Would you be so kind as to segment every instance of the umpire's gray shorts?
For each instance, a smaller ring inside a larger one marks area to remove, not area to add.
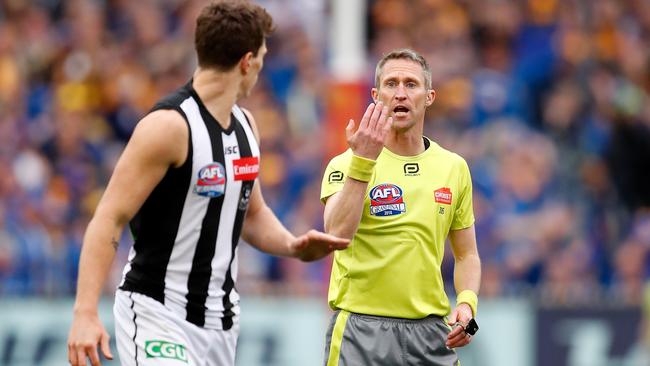
[[[325,357],[324,366],[398,366],[402,365],[437,366],[459,366],[460,362],[455,351],[446,347],[445,343],[450,329],[442,317],[434,316],[415,320],[374,316],[352,313],[340,309],[333,315],[326,337]]]

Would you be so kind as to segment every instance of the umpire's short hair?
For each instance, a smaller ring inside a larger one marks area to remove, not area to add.
[[[423,72],[424,80],[426,89],[428,90],[432,89],[432,75],[430,67],[424,57],[412,49],[406,48],[399,49],[396,49],[383,56],[376,66],[375,75],[375,87],[380,88],[381,73],[382,75],[383,68],[387,61],[401,59],[410,60],[421,65]]]

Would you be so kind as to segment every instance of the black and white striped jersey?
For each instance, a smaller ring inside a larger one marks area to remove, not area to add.
[[[156,104],[152,110],[171,109],[178,111],[188,123],[190,134],[187,159],[182,166],[170,169],[152,192],[130,224],[135,243],[131,249],[120,288],[150,296],[195,325],[213,329],[231,329],[234,319],[239,313],[239,296],[234,286],[237,278],[237,247],[250,197],[259,168],[259,148],[247,118],[238,106],[233,106],[230,126],[224,130],[208,111],[192,87],[191,82]]]

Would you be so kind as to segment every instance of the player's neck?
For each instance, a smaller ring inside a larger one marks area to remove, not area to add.
[[[198,68],[194,73],[192,86],[209,112],[221,124],[224,129],[228,128],[230,124],[230,115],[232,107],[236,102],[239,91],[240,77],[233,72],[220,72]]]
[[[425,151],[425,148],[422,136],[422,129],[415,126],[405,131],[399,131],[391,130],[388,135],[385,142],[385,147],[395,154],[402,156],[413,156],[418,155]]]

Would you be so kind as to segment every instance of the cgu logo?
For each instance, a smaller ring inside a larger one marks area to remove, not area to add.
[[[369,195],[371,200],[378,203],[382,204],[386,204],[393,203],[399,201],[401,202],[402,192],[401,188],[393,184],[383,184],[376,186],[371,190]]]
[[[162,358],[173,359],[181,361],[188,363],[188,359],[186,350],[183,345],[165,341],[159,340],[151,340],[145,342],[145,351],[148,358]]]

